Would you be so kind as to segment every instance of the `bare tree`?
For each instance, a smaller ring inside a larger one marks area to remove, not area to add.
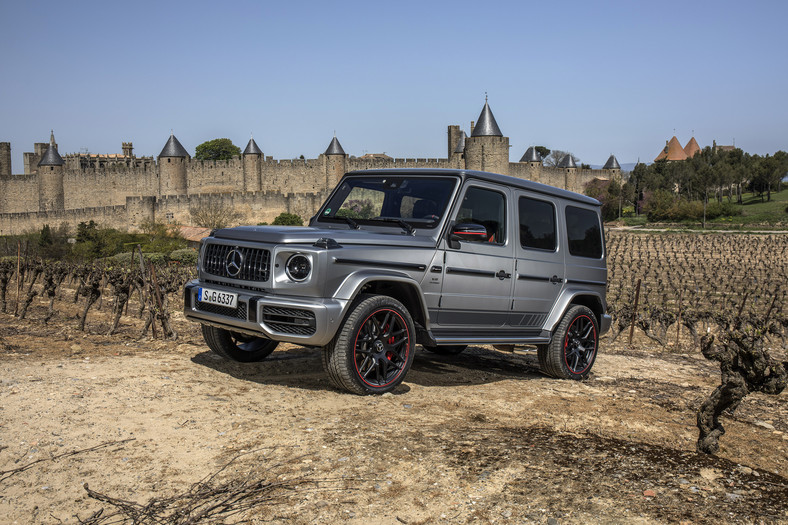
[[[552,150],[549,155],[545,158],[543,162],[545,166],[552,167],[557,167],[563,158],[567,155],[571,155],[576,165],[580,166],[580,159],[574,155],[570,152],[559,150]]]
[[[243,216],[243,214],[220,201],[211,200],[207,202],[202,202],[195,206],[191,207],[189,211],[192,223],[197,226],[214,229],[226,227],[240,220]]]

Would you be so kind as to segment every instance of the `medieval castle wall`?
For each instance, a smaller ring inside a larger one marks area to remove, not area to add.
[[[250,154],[223,161],[201,161],[183,157],[159,157],[156,162],[150,157],[131,157],[131,143],[124,143],[124,155],[88,156],[87,161],[78,154],[67,155],[63,171],[61,200],[56,200],[54,211],[52,202],[42,203],[42,188],[51,193],[52,178],[39,178],[38,163],[50,145],[36,142],[33,153],[24,153],[26,175],[11,175],[10,143],[0,143],[0,235],[13,234],[65,223],[74,228],[80,222],[92,220],[107,227],[135,230],[144,222],[152,220],[190,224],[189,209],[198,206],[228,207],[240,213],[244,223],[270,222],[282,212],[296,213],[305,219],[312,216],[339,178],[347,171],[386,168],[442,168],[475,169],[505,174],[579,192],[591,181],[598,178],[607,179],[620,176],[620,170],[588,170],[544,167],[540,162],[509,162],[509,138],[500,136],[467,137],[463,152],[455,152],[461,132],[459,126],[450,126],[447,158],[359,158],[327,152],[314,159],[278,160],[258,154]]]

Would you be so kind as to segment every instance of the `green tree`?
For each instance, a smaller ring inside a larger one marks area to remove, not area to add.
[[[543,160],[544,159],[545,159],[550,155],[551,151],[550,149],[543,146],[535,146],[534,148]]]
[[[219,138],[204,142],[196,147],[194,159],[206,161],[221,160],[228,160],[241,155],[241,149],[233,144],[231,140],[227,138]]]

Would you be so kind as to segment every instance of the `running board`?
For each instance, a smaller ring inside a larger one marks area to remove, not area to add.
[[[432,329],[431,334],[436,344],[441,345],[472,344],[507,345],[536,345],[549,343],[551,339],[550,335],[540,331],[534,331],[530,333],[518,333],[500,334],[500,330],[498,335],[480,333],[479,331],[471,332],[463,332],[459,330],[445,329]]]

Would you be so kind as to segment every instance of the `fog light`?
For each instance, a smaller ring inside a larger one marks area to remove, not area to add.
[[[311,269],[311,264],[309,258],[301,254],[295,254],[289,258],[286,264],[286,274],[291,280],[299,282],[304,281],[310,275]]]

